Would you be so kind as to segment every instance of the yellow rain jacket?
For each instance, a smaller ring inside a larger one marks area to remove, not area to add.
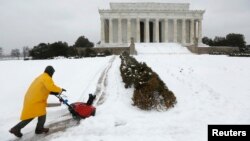
[[[56,92],[60,93],[62,90],[61,88],[55,85],[52,79],[47,73],[43,73],[34,80],[26,93],[23,105],[23,109],[22,111],[21,118],[19,119],[24,120],[29,119],[44,115],[46,114],[47,99],[51,91],[52,92]]]

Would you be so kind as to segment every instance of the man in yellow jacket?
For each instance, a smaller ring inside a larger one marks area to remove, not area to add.
[[[18,137],[22,137],[21,129],[23,128],[31,121],[36,117],[38,117],[38,120],[35,132],[37,134],[47,133],[49,130],[48,128],[44,128],[44,126],[46,119],[46,113],[47,99],[50,93],[56,93],[58,94],[66,90],[55,85],[52,79],[52,77],[55,71],[53,67],[48,65],[45,69],[44,73],[39,76],[33,81],[25,95],[21,117],[21,122],[20,122],[15,126],[8,131]]]

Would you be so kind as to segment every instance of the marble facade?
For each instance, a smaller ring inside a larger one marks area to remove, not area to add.
[[[196,42],[201,42],[202,36],[202,21],[205,10],[189,10],[189,3],[110,3],[110,9],[99,9],[100,18],[101,22],[101,41],[100,46],[108,46],[112,47],[127,46],[128,43],[130,43],[131,38],[134,38],[135,43],[159,43],[163,42],[166,43],[170,42],[179,43],[185,46],[194,44]]]

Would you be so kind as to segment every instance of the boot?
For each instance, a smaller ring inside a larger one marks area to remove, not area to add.
[[[49,132],[49,128],[43,128],[41,129],[36,129],[35,132],[37,134],[48,133]]]
[[[13,134],[17,137],[21,138],[22,136],[22,132],[21,134],[20,130],[12,128],[8,131]]]

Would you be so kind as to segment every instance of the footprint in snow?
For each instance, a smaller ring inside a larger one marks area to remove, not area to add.
[[[114,126],[117,127],[119,126],[123,126],[127,124],[127,122],[125,121],[116,121]]]

